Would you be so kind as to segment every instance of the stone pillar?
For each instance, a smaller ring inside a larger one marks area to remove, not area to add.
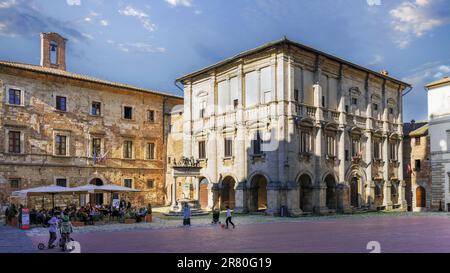
[[[177,177],[175,177],[173,178],[172,191],[171,209],[174,211],[177,211],[179,208],[177,203],[176,196]]]
[[[344,129],[344,126],[341,126],[341,129],[338,134],[338,152],[339,168],[339,172],[338,176],[340,182],[341,180],[341,183],[345,183],[345,135],[346,133]]]
[[[403,210],[407,210],[406,191],[406,184],[404,180],[403,165],[404,164],[403,159],[403,144],[402,137],[398,145],[398,160],[400,164],[399,163],[398,172],[399,186],[399,190],[398,195],[399,193],[399,198],[400,208]]]
[[[325,183],[320,182],[313,186],[313,204],[314,202],[313,212],[317,214],[328,214],[328,209],[326,205],[326,190],[327,188]]]
[[[275,216],[280,214],[280,191],[281,187],[280,182],[271,181],[267,186],[267,207],[266,214]]]
[[[365,134],[367,139],[366,143],[365,152],[365,156],[364,160],[366,164],[368,164],[365,171],[366,172],[366,176],[368,181],[365,181],[366,185],[362,185],[367,187],[362,189],[366,191],[365,193],[366,195],[366,205],[368,206],[369,210],[373,210],[375,207],[375,202],[374,189],[371,185],[373,184],[372,177],[372,164],[368,163],[372,162],[373,154],[372,156],[373,150],[372,152],[373,145],[372,134],[370,130],[366,130]]]
[[[386,134],[383,139],[383,160],[384,162],[383,171],[384,187],[383,192],[384,190],[383,206],[385,206],[386,210],[388,210],[392,209],[391,192],[391,185],[389,177],[389,164],[388,151],[388,147],[389,139],[387,134]]]
[[[371,202],[369,204],[369,210],[374,211],[376,211],[377,208],[375,202],[375,197],[376,199],[375,192],[375,186],[376,186],[374,181],[372,180],[368,183],[369,185],[369,197],[371,200]]]
[[[239,182],[235,193],[235,207],[234,212],[237,213],[248,213],[248,207],[247,194],[246,183],[244,180],[243,182]]]
[[[352,213],[352,209],[350,205],[349,186],[344,182],[342,182],[337,185],[337,199],[338,197],[337,204],[337,211],[341,213]]]
[[[212,205],[212,208],[219,208],[220,210],[220,204],[219,195],[220,191],[219,184],[217,183],[211,183],[212,187],[211,185]]]
[[[300,196],[299,187],[298,183],[297,183],[293,181],[289,181],[286,186],[287,192],[287,208],[290,216],[299,216],[303,213],[301,209],[300,208]]]

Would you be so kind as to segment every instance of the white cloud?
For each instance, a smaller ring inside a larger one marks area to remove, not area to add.
[[[117,42],[111,40],[107,40],[107,43],[114,45],[116,45],[118,49],[124,52],[146,53],[163,53],[167,51],[164,47],[160,47],[154,46],[152,44],[144,42],[124,43],[115,43]]]
[[[109,24],[110,23],[106,20],[101,20],[100,23],[102,26],[108,26]]]
[[[416,0],[416,4],[419,6],[426,6],[430,4],[430,0]]]
[[[192,5],[193,0],[164,0],[172,6],[174,7],[179,6],[191,7]]]
[[[0,1],[0,9],[3,8],[9,8],[15,5],[16,5],[16,0],[9,0],[5,1]]]
[[[384,57],[383,56],[379,54],[375,54],[373,57],[373,59],[366,65],[375,65],[383,62],[384,61]]]
[[[135,8],[131,6],[127,6],[124,10],[119,10],[119,13],[126,16],[136,17],[141,23],[143,27],[149,31],[155,31],[156,29],[156,25],[151,22],[148,15],[143,11]]]
[[[432,0],[417,0],[414,2],[404,2],[389,12],[392,18],[392,26],[396,33],[395,42],[399,48],[406,48],[414,37],[421,37],[435,28],[445,23],[445,18],[437,16],[433,16],[428,8]]]
[[[441,62],[430,62],[422,65],[414,70],[412,74],[402,79],[416,87],[422,87],[428,83],[434,80],[442,78],[450,73],[450,65],[444,64]],[[445,62],[449,62],[450,60],[446,60]]]
[[[80,6],[81,4],[81,0],[66,0],[66,3],[71,6]]]
[[[82,33],[82,36],[90,40],[94,39],[95,38],[91,35],[86,33]]]

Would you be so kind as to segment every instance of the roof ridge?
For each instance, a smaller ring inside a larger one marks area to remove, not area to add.
[[[166,91],[159,91],[135,86],[125,83],[117,82],[110,80],[101,79],[93,76],[64,70],[46,67],[40,66],[40,65],[24,63],[12,61],[0,60],[0,65],[4,65],[9,66],[20,69],[24,69],[29,70],[40,73],[46,73],[58,76],[68,77],[73,79],[80,80],[88,81],[96,83],[101,84],[138,91],[151,93],[159,95],[172,97],[177,98],[184,98]]]

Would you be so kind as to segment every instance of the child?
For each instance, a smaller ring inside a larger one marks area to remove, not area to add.
[[[66,214],[63,218],[63,220],[61,226],[61,241],[62,246],[63,246],[70,241],[70,235],[73,231],[73,228],[69,219],[69,216],[67,215]]]
[[[58,219],[53,213],[52,216],[50,220],[48,221],[49,227],[49,231],[50,237],[48,243],[48,247],[49,249],[54,248],[54,246],[53,244],[57,238],[56,231],[57,233],[58,225]]]
[[[230,210],[229,206],[226,206],[226,226],[227,230],[230,222],[231,223],[233,227],[234,230],[235,226],[231,219],[232,218],[231,213],[231,208]]]

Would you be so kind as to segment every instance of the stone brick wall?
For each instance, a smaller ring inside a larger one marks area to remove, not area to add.
[[[166,117],[163,113],[174,105],[182,104],[182,99],[148,92],[91,83],[86,81],[70,79],[64,77],[21,70],[14,68],[0,67],[0,161],[0,202],[5,202],[13,189],[10,188],[10,179],[20,178],[20,189],[55,184],[56,178],[66,178],[70,187],[88,184],[92,179],[99,178],[105,183],[124,185],[124,179],[132,179],[134,188],[142,190],[141,194],[129,194],[129,199],[137,205],[149,203],[161,206],[165,201],[166,131],[164,127]],[[10,154],[5,143],[7,130],[20,131],[23,137],[23,151],[19,154]],[[54,156],[54,132],[63,132],[69,136],[67,156]],[[20,88],[24,93],[24,106],[7,105],[5,95],[9,86]],[[102,138],[102,154],[107,154],[105,161],[94,164],[91,151],[91,137]],[[123,159],[123,140],[133,140],[133,159]],[[62,112],[55,109],[55,96],[67,96],[67,112]],[[146,145],[151,142],[156,144],[155,159],[146,160]],[[92,116],[90,113],[92,101],[101,102],[101,116]],[[122,117],[123,106],[133,106],[133,120],[127,120]],[[148,110],[155,110],[155,122],[147,121]],[[154,187],[149,187],[148,180],[153,180]]]

